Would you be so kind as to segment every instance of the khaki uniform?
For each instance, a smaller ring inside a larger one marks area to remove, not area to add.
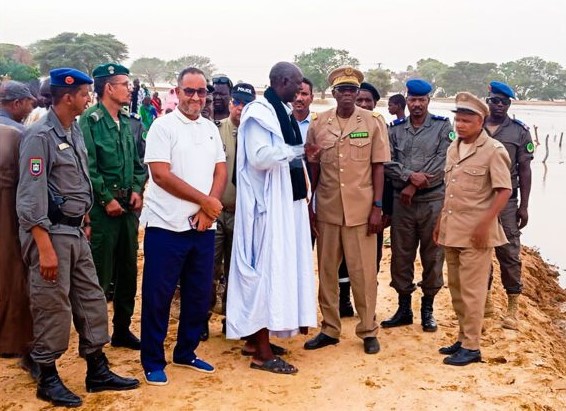
[[[75,121],[69,130],[64,130],[55,113],[50,109],[47,115],[38,120],[26,133],[20,148],[20,178],[17,195],[17,211],[19,218],[22,255],[29,268],[30,298],[34,336],[32,358],[40,364],[51,364],[65,352],[68,347],[70,329],[72,320],[79,335],[79,353],[83,357],[100,349],[109,341],[106,301],[98,281],[90,249],[84,233],[77,223],[91,208],[93,201],[93,193],[88,174],[88,161],[86,149],[81,132]],[[40,273],[39,253],[31,231],[37,225],[49,232],[58,260],[58,276],[55,282],[45,281]],[[49,194],[63,202],[57,207],[60,212],[53,214],[53,201],[48,200]],[[54,224],[55,216],[60,213],[63,220]]]
[[[477,249],[472,246],[471,235],[481,217],[491,205],[497,188],[512,189],[509,168],[510,163],[509,156],[503,145],[490,137],[484,130],[464,157],[460,159],[458,140],[454,141],[448,149],[445,171],[446,193],[443,207],[440,217],[439,243],[445,246],[445,252],[448,269],[448,283],[452,298],[453,306],[459,321],[459,332],[458,339],[466,349],[475,350],[479,348],[488,281],[488,273],[494,247],[508,243],[498,219],[494,219],[490,228],[487,247],[483,249]]]
[[[356,328],[356,334],[361,338],[376,336],[377,324],[374,320],[377,290],[376,247],[376,235],[367,236],[367,225],[373,204],[374,192],[372,178],[372,163],[383,163],[390,159],[386,125],[382,118],[374,116],[371,112],[356,107],[354,112],[341,131],[335,108],[320,114],[311,124],[307,136],[307,142],[322,147],[320,158],[320,174],[315,193],[318,231],[319,302],[323,318],[322,333],[334,338],[339,338],[341,329],[339,314],[338,283],[338,268],[344,257],[348,267],[355,305],[360,321]]]
[[[235,169],[237,128],[229,117],[222,120],[216,120],[215,123],[218,127],[226,155],[227,177],[227,181],[226,188],[221,199],[224,208],[217,220],[217,226],[215,237],[214,270],[215,276],[214,278],[216,286],[213,290],[214,293],[212,306],[216,303],[217,286],[221,281],[225,282],[222,294],[222,302],[223,312],[225,309],[227,284],[230,265],[232,245],[233,240],[236,193],[235,177],[234,173]]]
[[[528,127],[519,121],[508,117],[503,122],[492,135],[487,129],[489,135],[503,144],[508,151],[511,161],[511,179],[513,191],[510,199],[499,217],[509,243],[495,248],[497,258],[500,264],[502,282],[507,294],[518,294],[522,292],[520,249],[520,232],[517,219],[519,183],[519,163],[529,162],[533,159],[534,145]]]

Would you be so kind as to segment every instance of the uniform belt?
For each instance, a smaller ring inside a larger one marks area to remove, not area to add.
[[[113,196],[118,199],[127,199],[129,200],[130,195],[131,197],[132,189],[130,188],[118,188],[116,189],[112,189]]]
[[[84,216],[76,217],[74,217],[62,216],[62,218],[58,220],[60,221],[54,222],[54,224],[67,225],[73,227],[78,227],[82,226],[84,218]]]
[[[431,187],[422,189],[418,189],[415,194],[415,196],[426,194],[436,190],[440,188],[440,187],[444,187],[444,183],[441,184],[433,187]],[[402,189],[396,188],[393,189],[398,193],[402,191]]]

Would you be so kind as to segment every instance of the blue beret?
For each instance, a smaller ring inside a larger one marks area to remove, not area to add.
[[[86,74],[78,70],[71,68],[57,68],[50,71],[50,85],[58,87],[72,87],[81,85],[86,84],[92,84],[93,80]]]
[[[424,96],[429,94],[432,90],[432,85],[426,81],[422,79],[411,79],[406,82],[407,92],[408,95],[417,96]]]
[[[129,75],[129,70],[125,67],[119,64],[115,63],[109,63],[100,65],[93,70],[93,77],[95,78],[112,76],[119,75]]]
[[[515,94],[512,88],[508,85],[502,82],[496,81],[492,81],[491,83],[490,81],[489,89],[491,93],[501,94],[506,96],[510,98],[515,98]]]

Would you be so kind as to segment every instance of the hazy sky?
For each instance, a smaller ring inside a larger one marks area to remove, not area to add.
[[[362,69],[374,68],[380,62],[385,69],[400,70],[422,58],[432,57],[449,64],[459,61],[490,62],[498,63],[534,55],[557,62],[566,67],[566,0],[393,0],[389,1],[367,0],[307,0],[193,1],[177,2],[166,0],[146,2],[136,1],[68,1],[4,0],[0,10],[0,43],[11,43],[26,46],[38,40],[50,38],[62,32],[113,34],[129,47],[129,63],[140,57],[156,57],[167,60],[190,54],[209,56],[220,72],[228,74],[234,81],[243,80],[259,85],[267,83],[269,69],[275,62],[283,60],[292,61],[295,55],[319,46],[345,49],[360,60]]]

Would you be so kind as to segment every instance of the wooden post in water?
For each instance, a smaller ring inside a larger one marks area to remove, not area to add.
[[[534,125],[533,126],[535,137],[535,142],[537,146],[540,145],[540,144],[538,136],[538,126]]]
[[[542,163],[546,163],[546,161],[549,155],[549,149],[548,145],[549,139],[549,135],[548,133],[545,139],[545,156],[543,160],[542,159]]]
[[[562,146],[562,144],[564,132],[561,132],[560,138],[559,141],[559,148],[563,147]]]

